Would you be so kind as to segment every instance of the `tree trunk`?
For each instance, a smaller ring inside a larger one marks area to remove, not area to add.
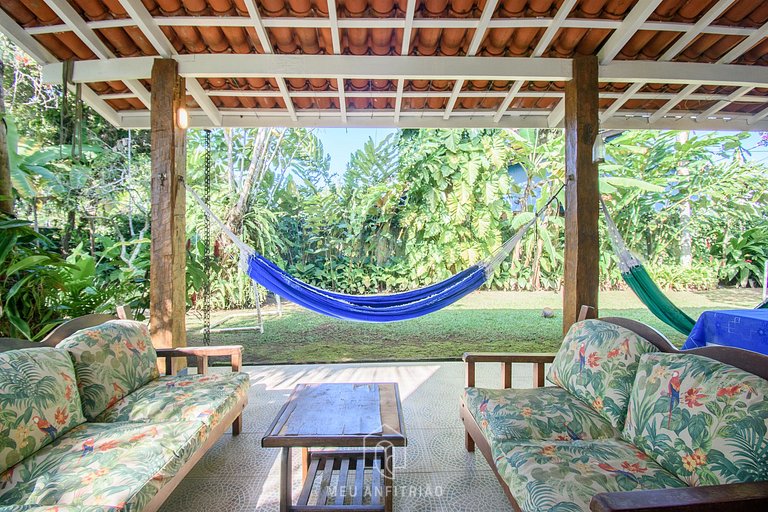
[[[7,126],[5,120],[5,108],[3,84],[2,79],[4,75],[4,64],[0,56],[0,155],[0,212],[12,216],[14,215],[14,209],[8,151],[7,138]]]
[[[687,198],[681,203],[680,210],[681,236],[680,237],[680,265],[688,269],[692,263],[692,237],[689,228],[691,220],[691,203]],[[680,176],[686,177],[690,175],[690,170],[687,166],[688,162],[684,160],[678,162],[677,173]],[[689,134],[687,131],[681,131],[677,137],[677,141],[681,144],[687,143]]]
[[[67,211],[67,222],[66,227],[62,235],[61,244],[61,252],[64,257],[68,256],[70,251],[71,233],[75,232],[76,222],[76,210],[73,208]]]
[[[541,289],[541,266],[540,262],[542,254],[543,248],[543,239],[539,238],[537,242],[533,264],[533,268],[532,281],[533,290],[537,291]]]

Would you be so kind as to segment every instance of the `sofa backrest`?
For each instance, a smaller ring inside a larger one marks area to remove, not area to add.
[[[565,389],[589,405],[619,429],[623,428],[631,389],[641,354],[658,351],[657,347],[632,331],[617,324],[599,320],[584,320],[573,325],[565,337],[552,365],[547,378],[551,382]]]
[[[81,408],[80,397],[77,390],[74,367],[67,353],[48,347],[9,351],[0,354],[0,474],[78,425],[85,422]]]
[[[56,326],[39,344],[45,346],[56,347],[60,342],[79,331],[88,328],[100,325],[108,321],[118,319],[118,317],[110,314],[88,314],[82,316],[70,319],[63,322]]]
[[[768,381],[756,375],[719,361],[693,353],[680,352],[675,354],[646,354],[641,358],[630,400],[627,420],[622,436],[679,478],[692,486],[721,484],[768,480]]]
[[[127,320],[112,320],[99,325],[80,330],[58,344],[56,348],[68,351],[73,359],[85,417],[92,420],[105,410],[136,389],[159,377],[156,353],[152,345],[147,326],[140,322]]]
[[[621,326],[632,331],[640,337],[646,340],[652,344],[661,352],[677,352],[678,350],[669,340],[669,339],[656,329],[646,324],[632,319],[621,317],[601,317],[599,320]]]

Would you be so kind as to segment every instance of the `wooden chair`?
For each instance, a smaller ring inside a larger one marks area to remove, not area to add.
[[[653,512],[682,512],[697,511],[740,512],[747,510],[768,510],[768,482],[756,482],[673,489],[647,490],[623,492],[601,493],[594,496],[590,504],[591,512],[628,512],[632,511]],[[466,387],[475,387],[476,362],[500,362],[502,366],[502,387],[511,388],[511,371],[513,363],[529,363],[534,364],[533,387],[543,387],[545,383],[545,364],[554,361],[555,353],[524,354],[504,353],[465,353],[463,359],[466,364]],[[703,347],[684,351],[688,354],[697,354],[731,365],[768,380],[768,356],[732,347]],[[514,509],[519,510],[517,503],[508,486],[496,468],[491,446],[462,399],[460,416],[465,428],[465,443],[467,451],[473,452],[476,446],[490,465]],[[654,344],[661,352],[674,353],[681,352],[662,334],[654,328],[633,320],[619,317],[604,317],[599,319],[627,328]],[[578,321],[596,317],[594,307],[582,306]]]
[[[16,338],[4,337],[0,339],[0,352],[4,352],[12,350],[31,348],[35,348],[40,346],[40,343],[20,339]]]

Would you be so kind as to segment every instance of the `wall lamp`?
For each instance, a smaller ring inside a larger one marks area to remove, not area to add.
[[[183,105],[177,109],[176,114],[176,123],[178,128],[184,130],[188,129],[189,123],[189,115],[187,110]]]

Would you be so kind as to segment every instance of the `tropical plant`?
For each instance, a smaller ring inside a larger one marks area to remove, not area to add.
[[[66,284],[62,271],[70,266],[53,249],[53,243],[46,237],[34,231],[28,221],[0,218],[0,297],[2,297],[2,309],[0,313],[0,335],[35,340],[42,338],[57,324],[62,315],[58,302],[58,293]]]
[[[741,287],[758,287],[762,285],[762,280],[768,254],[768,226],[760,226],[745,231],[730,238],[725,242],[723,250],[724,258],[723,266],[721,270],[721,279],[729,284],[735,284]]]

